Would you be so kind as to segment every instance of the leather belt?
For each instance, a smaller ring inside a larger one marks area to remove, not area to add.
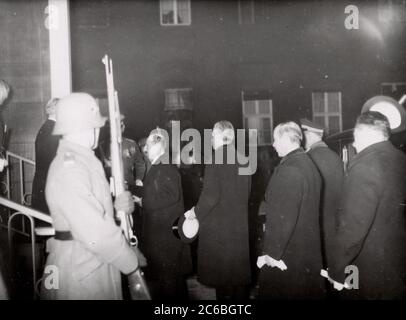
[[[69,241],[73,240],[73,239],[72,235],[70,231],[55,231],[55,236],[53,237],[57,240],[64,241]]]

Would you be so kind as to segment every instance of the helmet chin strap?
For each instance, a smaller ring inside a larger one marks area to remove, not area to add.
[[[94,128],[93,131],[93,141],[92,150],[96,149],[98,147],[98,143],[99,137],[98,128]]]

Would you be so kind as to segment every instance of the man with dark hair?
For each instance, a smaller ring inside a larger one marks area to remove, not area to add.
[[[406,220],[405,209],[406,187],[406,155],[397,149],[389,142],[390,128],[387,118],[380,113],[368,111],[358,117],[354,131],[354,144],[357,154],[350,164],[344,182],[342,199],[338,216],[337,229],[328,252],[328,274],[337,289],[341,289],[342,285],[351,286],[346,279],[346,267],[352,265],[358,268],[359,280],[359,290],[352,289],[348,294],[348,298],[367,299],[400,299],[405,298],[406,290],[406,251],[404,247],[406,240]]]
[[[59,100],[58,98],[51,98],[45,106],[45,112],[47,116],[47,120],[42,125],[35,139],[35,164],[36,162],[35,172],[32,189],[32,207],[44,213],[49,214],[49,209],[45,197],[45,188],[47,175],[50,165],[56,154],[60,138],[60,136],[52,135],[55,124],[55,111],[56,105]]]

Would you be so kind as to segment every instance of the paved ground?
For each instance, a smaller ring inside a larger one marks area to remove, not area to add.
[[[26,243],[24,240],[22,244],[20,239],[15,240],[21,243],[14,247],[17,256],[15,259],[16,263],[14,265],[17,270],[17,273],[10,273],[11,265],[9,258],[8,251],[8,242],[6,229],[0,227],[0,269],[9,288],[11,298],[21,300],[26,300],[33,299],[32,273],[31,262],[31,248],[30,243]],[[187,280],[189,295],[189,300],[211,300],[216,299],[215,290],[201,284],[197,281],[196,276],[190,276]],[[38,270],[39,275],[42,270]]]

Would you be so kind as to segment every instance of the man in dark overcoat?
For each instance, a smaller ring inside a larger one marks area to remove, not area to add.
[[[47,119],[43,124],[37,134],[35,141],[35,172],[32,189],[32,207],[44,213],[49,214],[49,209],[45,197],[45,188],[47,176],[50,165],[56,154],[59,142],[61,136],[52,134],[55,124],[55,107],[59,99],[57,98],[53,98],[45,105],[45,111],[47,115]]]
[[[349,166],[345,179],[343,190],[343,195],[338,218],[337,232],[332,241],[332,250],[328,252],[329,267],[328,272],[331,279],[339,283],[354,286],[352,290],[344,290],[342,296],[347,298],[370,299],[404,299],[406,291],[406,214],[405,210],[406,188],[406,155],[394,147],[389,140],[390,130],[387,118],[380,113],[369,111],[358,117],[354,131],[354,147],[358,151]],[[357,268],[357,275],[352,272],[346,272],[346,266],[352,266]]]
[[[301,128],[295,122],[287,122],[277,126],[274,131],[274,147],[282,159],[272,176],[266,191],[265,198],[259,210],[266,212],[266,225],[262,256],[258,257],[257,265],[262,268],[259,278],[259,298],[264,299],[310,299],[323,298],[325,293],[324,282],[320,275],[322,267],[322,258],[319,216],[319,205],[321,185],[321,177],[314,163],[300,146],[302,138]]]
[[[251,281],[249,249],[248,204],[251,185],[251,176],[239,174],[239,168],[238,159],[235,158],[237,153],[233,145],[234,139],[234,129],[231,123],[227,121],[220,121],[214,125],[212,136],[212,144],[214,151],[212,164],[206,164],[202,192],[196,206],[184,214],[186,218],[196,216],[200,224],[198,250],[197,276],[199,281],[208,286],[216,288],[217,299],[242,299],[247,298],[247,287]],[[216,163],[215,159],[223,159],[222,164]],[[232,154],[234,157],[233,161],[226,161],[231,160]]]
[[[326,253],[325,245],[333,234],[341,194],[344,172],[343,163],[337,153],[330,149],[322,139],[325,129],[321,126],[306,119],[301,119],[301,126],[305,139],[305,148],[307,153],[313,161],[318,169],[322,179],[322,186],[320,204],[320,219],[322,242],[323,266],[327,268]]]
[[[140,245],[148,261],[148,265],[145,272],[153,299],[162,299],[179,300],[187,298],[187,290],[185,276],[192,269],[190,247],[175,236],[172,230],[172,226],[176,219],[183,215],[184,211],[181,177],[176,166],[166,163],[163,159],[166,142],[165,137],[159,133],[159,130],[153,130],[147,140],[148,157],[152,165],[145,178],[142,202],[143,210],[143,218],[142,235]]]

